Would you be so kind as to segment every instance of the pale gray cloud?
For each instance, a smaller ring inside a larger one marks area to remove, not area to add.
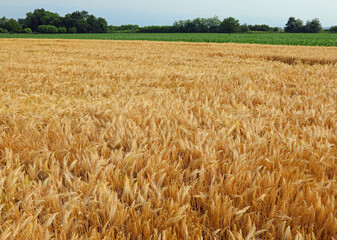
[[[336,15],[337,4],[337,0],[285,0],[281,1],[255,0],[246,1],[242,0],[231,1],[211,0],[206,1],[196,0],[134,0],[113,1],[101,0],[57,0],[37,0],[33,1],[21,0],[0,0],[0,16],[16,18],[20,18],[24,17],[26,12],[32,11],[36,8],[44,8],[50,11],[57,12],[63,15],[70,12],[78,10],[86,10],[97,16],[101,16],[107,19],[108,23],[113,25],[130,24],[128,23],[143,25],[171,25],[175,20],[184,19],[191,19],[197,17],[210,17],[217,15],[222,19],[225,17],[232,16],[239,19],[241,23],[256,24],[260,24],[265,23],[274,26],[284,26],[288,18],[292,16],[299,18],[305,21],[317,17],[319,18],[323,26],[337,25],[337,13]]]

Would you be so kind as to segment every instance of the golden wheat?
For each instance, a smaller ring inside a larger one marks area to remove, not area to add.
[[[218,44],[78,40],[2,40],[0,42],[0,239],[335,239],[337,234],[337,48]]]

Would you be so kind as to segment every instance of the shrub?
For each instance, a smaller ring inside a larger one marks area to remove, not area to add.
[[[32,30],[30,28],[26,28],[25,27],[24,32],[28,34],[32,34]]]
[[[66,33],[67,31],[66,27],[60,27],[59,29],[58,27],[58,32],[61,33]]]
[[[50,25],[40,25],[39,27],[38,25],[37,31],[40,33],[58,33],[58,28],[54,26]]]
[[[0,28],[0,33],[8,33],[8,30],[6,29]]]
[[[74,27],[72,27],[68,29],[68,33],[76,33],[77,31],[78,30]]]

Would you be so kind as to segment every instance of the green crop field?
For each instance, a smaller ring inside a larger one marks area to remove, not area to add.
[[[316,46],[337,46],[337,34],[331,33],[310,34],[308,33],[258,33],[236,34],[231,34],[231,35],[219,33],[106,33],[104,34],[0,34],[0,38],[22,38],[67,39],[94,39],[117,40],[138,40],[161,41],[172,41],[195,42],[210,42],[225,43],[223,42],[242,43],[266,44],[279,45],[293,45]]]

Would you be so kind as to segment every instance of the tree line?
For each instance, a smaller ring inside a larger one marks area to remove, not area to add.
[[[61,16],[57,13],[50,12],[41,8],[27,13],[25,18],[14,19],[0,18],[0,33],[4,33],[8,32],[15,33],[85,33],[130,32],[153,33],[235,33],[239,32],[243,33],[248,32],[275,32],[282,31],[292,33],[316,33],[322,31],[322,27],[320,22],[317,18],[307,21],[305,25],[302,20],[294,17],[290,17],[285,25],[284,29],[276,27],[271,27],[266,24],[258,25],[254,25],[240,24],[239,20],[232,17],[225,18],[222,21],[216,16],[209,18],[199,18],[175,21],[171,26],[149,26],[141,27],[134,25],[108,26],[107,21],[101,17],[96,17],[86,11],[77,11]],[[337,32],[337,26],[333,26],[328,30],[332,32]]]
[[[297,19],[294,17],[290,17],[287,22],[284,30],[286,31],[284,32],[295,33],[317,33],[322,31],[322,27],[320,22],[318,18],[312,19],[313,20],[308,20],[305,25],[301,19]],[[337,29],[337,26],[329,28],[333,32],[336,27]]]
[[[108,26],[108,32],[131,32],[154,33],[231,33],[238,32],[261,31],[279,31],[280,29],[276,27],[271,27],[265,24],[263,25],[254,25],[240,24],[238,20],[232,17],[228,17],[221,21],[217,16],[209,18],[196,18],[192,20],[182,20],[176,21],[170,26],[150,26],[140,27],[137,25]]]
[[[6,17],[0,18],[0,32],[26,33],[30,33],[34,32],[39,33],[106,33],[108,28],[107,22],[104,18],[100,17],[96,17],[86,11],[76,11],[72,13],[67,14],[63,17],[56,13],[50,12],[42,8],[40,9],[36,9],[32,12],[28,12],[26,15],[26,18],[19,18],[18,20],[12,19],[7,19]]]
[[[280,32],[282,31],[290,33],[317,33],[322,31],[323,29],[320,22],[318,18],[316,18],[309,20],[304,25],[302,20],[290,17],[284,28],[272,27],[266,24],[258,25],[259,24],[254,25],[240,24],[239,20],[232,17],[228,17],[221,21],[217,16],[210,18],[196,18],[192,20],[183,20],[175,21],[172,26],[152,26],[140,27],[137,25],[132,25],[110,26],[108,28],[108,32],[133,32],[156,33],[229,33],[262,32]],[[337,32],[337,26],[333,26],[328,30],[331,32]]]

